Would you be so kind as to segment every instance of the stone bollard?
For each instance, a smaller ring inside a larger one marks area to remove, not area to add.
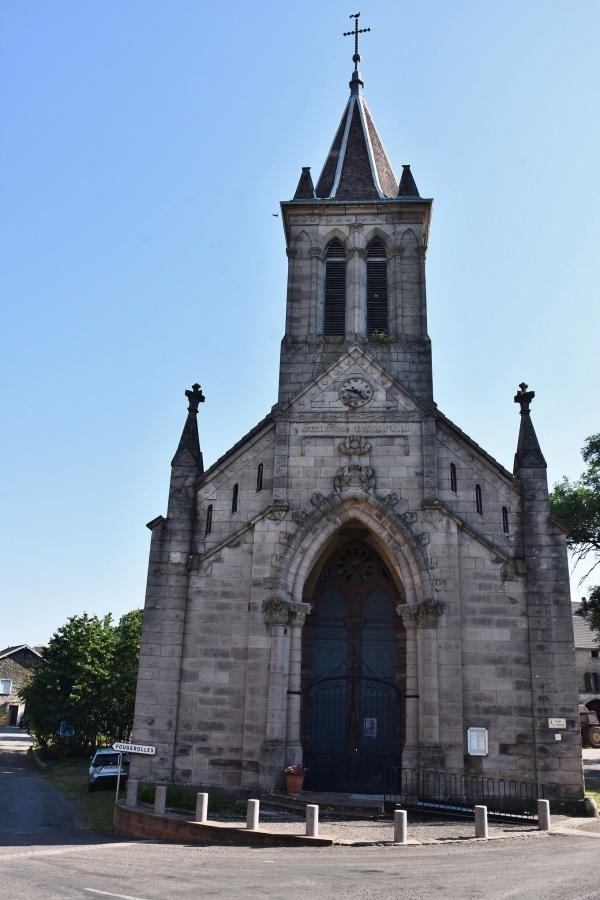
[[[155,789],[155,796],[154,809],[155,813],[161,815],[165,815],[166,805],[166,797],[167,787],[164,785],[157,785]]]
[[[208,793],[199,793],[197,795],[195,819],[196,822],[204,823],[207,821],[208,803]]]
[[[247,807],[247,830],[259,830],[259,800],[253,799],[249,799]]]
[[[394,843],[403,844],[407,844],[407,812],[404,810],[394,810]]]
[[[306,807],[306,828],[305,835],[313,837],[317,837],[319,828],[319,806],[315,804],[308,804]]]
[[[551,827],[550,810],[549,801],[541,799],[537,799],[538,826],[540,831],[550,831]]]
[[[475,837],[479,838],[488,839],[487,806],[479,805],[474,807],[475,821]]]
[[[138,779],[128,779],[127,783],[126,794],[126,807],[135,807],[137,804],[138,787],[139,783]]]

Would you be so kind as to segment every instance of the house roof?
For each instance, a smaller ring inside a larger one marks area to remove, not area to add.
[[[3,658],[12,654],[18,651],[25,649],[29,650],[41,658],[41,653],[37,650],[29,645],[25,644],[8,647],[0,651],[0,658]]]
[[[580,615],[573,615],[574,645],[576,649],[599,649],[598,634],[592,630],[585,619]]]

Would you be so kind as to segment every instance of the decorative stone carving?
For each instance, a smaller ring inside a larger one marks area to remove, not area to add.
[[[340,453],[350,457],[350,464],[340,467],[334,480],[334,488],[339,491],[355,488],[369,491],[375,488],[375,476],[372,467],[360,465],[360,456],[367,455],[371,448],[370,443],[362,436],[353,435],[345,438],[339,446]]]
[[[386,495],[383,499],[383,503],[392,510],[399,502],[400,498],[397,493],[392,492]]]
[[[266,518],[272,521],[279,522],[285,517],[286,510],[282,509],[272,509],[267,513]]]
[[[311,612],[311,605],[308,603],[302,603],[298,604],[292,604],[290,615],[290,620],[289,624],[293,627],[301,627],[304,625],[306,617]]]
[[[267,624],[272,625],[288,625],[292,611],[293,604],[289,601],[281,598],[274,597],[268,599],[263,602],[263,611]]]
[[[429,599],[417,604],[408,606],[400,604],[397,608],[397,613],[401,617],[406,628],[416,627],[427,628],[436,628],[441,615],[445,612],[445,604],[440,600]]]
[[[295,524],[302,524],[307,517],[307,514],[302,510],[294,510],[292,513],[292,519]]]

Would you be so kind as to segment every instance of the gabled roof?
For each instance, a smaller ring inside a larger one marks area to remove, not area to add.
[[[41,654],[34,648],[26,644],[21,645],[17,645],[5,648],[4,650],[0,651],[0,658],[3,658],[9,656],[18,651],[25,649],[29,650],[36,655],[41,658]]]

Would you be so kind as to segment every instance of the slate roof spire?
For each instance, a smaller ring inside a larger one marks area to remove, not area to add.
[[[351,200],[372,200],[394,198],[398,195],[398,182],[387,156],[362,92],[364,85],[358,66],[361,59],[358,49],[358,35],[371,29],[358,29],[358,14],[354,14],[355,30],[344,34],[355,36],[354,69],[350,83],[350,96],[330,150],[315,190],[316,197],[320,199]]]
[[[519,390],[514,398],[514,403],[519,403],[521,408],[520,413],[521,418],[517,449],[514,462],[514,473],[517,474],[518,470],[526,468],[541,468],[546,469],[547,465],[541,450],[538,439],[531,420],[530,411],[530,405],[535,395],[535,391],[527,391],[528,385],[523,382],[519,386]]]
[[[199,404],[205,401],[200,385],[196,383],[192,386],[192,390],[186,390],[185,394],[189,401],[187,418],[176,453],[170,465],[195,465],[200,475],[203,471],[203,458],[201,453],[197,418]]]

